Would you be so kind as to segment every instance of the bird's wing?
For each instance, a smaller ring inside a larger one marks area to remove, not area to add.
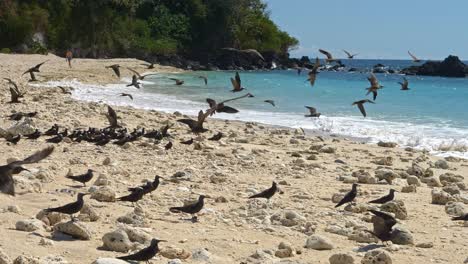
[[[203,79],[206,86],[208,83],[208,78],[205,76],[199,76],[199,78]]]
[[[312,70],[313,72],[317,72],[317,71],[320,66],[320,61],[318,57],[316,57],[316,60],[314,66]]]
[[[380,211],[374,210],[370,210],[370,212],[371,212],[376,216],[383,219],[385,224],[386,230],[389,232],[391,232],[393,226],[397,224],[397,220],[392,216],[386,213]]]
[[[408,54],[412,57],[413,60],[418,60],[418,58],[409,51],[408,50]]]
[[[19,166],[25,164],[37,163],[38,162],[47,157],[54,151],[54,147],[52,146],[51,146],[39,151],[38,151],[30,156],[22,160],[13,162],[13,163],[8,164],[11,166]]]
[[[404,78],[404,84],[406,87],[409,83],[409,82],[404,76],[403,80]]]
[[[192,119],[178,119],[180,120],[176,120],[179,122],[187,125],[192,129],[197,126],[197,121],[196,121]]]
[[[120,69],[117,67],[112,67],[113,70],[118,77],[120,77]]]
[[[328,51],[321,49],[319,49],[319,52],[323,54],[329,59],[333,59],[332,55]]]
[[[116,113],[114,109],[112,109],[109,105],[108,108],[108,114],[106,115],[110,124],[111,127],[117,127],[118,125],[117,120],[118,118]]]
[[[16,101],[18,99],[19,95],[17,91],[18,90],[13,89],[15,88],[10,87],[11,99],[12,102]]]
[[[49,60],[47,60],[43,62],[39,64],[38,64],[33,68],[35,68],[39,69],[40,67],[41,66]]]
[[[369,76],[368,79],[371,85],[371,87],[379,87],[379,84],[377,79],[374,73],[371,72],[370,74],[370,78]]]
[[[143,76],[139,74],[136,70],[132,69],[129,67],[127,67],[127,69],[134,73],[134,74],[140,78]]]
[[[246,97],[254,97],[249,93],[245,94],[245,95],[234,98],[228,99],[221,102],[219,103],[222,104],[226,103],[228,102],[237,100],[242,99]]]
[[[317,113],[317,112],[316,108],[308,106],[304,106],[310,111],[310,115],[311,113],[312,115]]]
[[[209,105],[210,108],[216,107],[216,101],[212,99],[208,98],[206,100]]]
[[[240,89],[241,85],[242,87],[241,80],[240,76],[238,72],[236,72],[235,79],[239,86]]]
[[[1,175],[4,177],[0,177],[0,192],[14,196],[15,194],[14,182],[13,178],[10,173],[6,173]]]
[[[223,105],[225,106],[222,106],[219,110],[218,108],[218,112],[230,113],[231,114],[232,114],[240,112],[236,109],[228,106]]]
[[[358,107],[363,116],[366,117],[366,111],[363,104],[361,103],[357,104]]]
[[[231,78],[231,81],[233,88],[234,91],[239,90],[240,90],[240,86],[238,82],[233,78]]]
[[[265,61],[264,57],[261,54],[261,53],[254,49],[247,49],[243,51],[254,55],[255,55],[261,59],[261,60]]]
[[[348,57],[352,57],[353,55],[347,51],[343,49],[343,52],[347,54]]]

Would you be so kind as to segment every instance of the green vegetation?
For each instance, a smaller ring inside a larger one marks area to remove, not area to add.
[[[8,48],[16,52],[24,43],[28,47],[27,51],[45,53],[45,49],[37,39],[36,33],[42,33],[48,50],[62,52],[69,48],[79,48],[83,55],[92,57],[105,56],[135,56],[149,54],[176,54],[202,56],[219,50],[224,47],[233,47],[241,49],[256,49],[261,52],[270,51],[284,54],[297,45],[298,41],[281,30],[270,20],[266,4],[259,0],[93,0],[0,0],[0,49]]]

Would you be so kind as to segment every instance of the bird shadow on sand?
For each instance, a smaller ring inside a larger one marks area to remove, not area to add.
[[[64,185],[70,188],[80,189],[83,188],[87,188],[85,186],[81,185]]]
[[[383,245],[371,244],[369,245],[363,246],[358,248],[357,252],[366,252],[376,249],[382,248],[386,247]]]

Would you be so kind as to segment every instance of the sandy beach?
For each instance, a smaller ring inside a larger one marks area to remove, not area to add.
[[[177,255],[185,263],[328,263],[332,255],[346,253],[359,264],[370,249],[378,248],[387,251],[394,263],[468,263],[468,227],[466,223],[452,221],[448,212],[468,212],[468,160],[436,157],[417,150],[372,145],[343,138],[305,135],[299,130],[280,128],[259,124],[209,118],[205,126],[211,131],[198,135],[191,134],[186,125],[177,122],[185,113],[168,114],[125,107],[114,107],[122,124],[131,131],[136,128],[159,129],[169,123],[174,147],[168,151],[164,149],[167,139],[156,145],[152,139],[143,139],[121,146],[109,144],[103,147],[84,142],[78,143],[67,140],[55,145],[55,152],[44,161],[26,166],[30,171],[15,176],[17,196],[0,195],[0,249],[13,260],[22,255],[41,259],[42,263],[91,263],[101,257],[114,258],[128,253],[111,251],[103,247],[103,235],[118,229],[134,229],[146,234],[131,243],[133,249],[140,249],[149,243],[148,236],[169,241],[159,245],[164,254],[160,254],[149,263],[169,263],[169,257]],[[27,92],[20,104],[10,104],[9,84],[2,81],[0,128],[7,129],[18,123],[5,117],[17,111],[40,113],[27,124],[44,132],[56,123],[70,131],[91,127],[104,128],[108,126],[106,104],[76,101],[56,88],[40,87],[41,83],[54,80],[77,80],[84,83],[104,85],[121,82],[106,66],[116,64],[146,72],[178,72],[176,68],[157,66],[149,71],[136,59],[113,59],[105,60],[73,59],[73,68],[69,68],[64,59],[51,55],[0,55],[0,78],[9,78],[18,83],[20,90]],[[34,222],[39,227],[29,231],[17,230],[17,221],[35,219],[41,210],[75,201],[77,192],[100,192],[104,189],[111,198],[128,194],[127,188],[137,186],[158,175],[164,177],[159,188],[139,202],[136,211],[124,224],[121,217],[135,212],[131,203],[116,201],[100,201],[86,195],[85,202],[98,217],[97,221],[79,220],[91,234],[89,240],[74,239],[52,232],[53,226],[43,217]],[[390,189],[395,189],[399,207],[397,212],[398,226],[410,231],[414,244],[384,246],[362,229],[372,229],[371,216],[367,209],[380,207],[365,203],[387,194]],[[5,165],[10,158],[21,159],[49,145],[44,136],[36,140],[23,139],[15,146],[0,138],[0,165]],[[201,194],[206,195],[205,207],[196,224],[185,220],[188,216],[169,212],[169,208],[197,198]],[[357,205],[334,208],[336,198],[350,190],[352,182],[359,182]],[[270,187],[274,180],[281,190],[270,201],[247,198],[252,194]],[[70,172],[75,175],[85,173],[87,169],[95,170],[95,178],[84,187],[64,177]],[[34,86],[28,84],[29,75],[20,75],[30,67],[45,60]],[[310,236],[321,236],[331,249],[304,248]],[[206,140],[221,130],[226,136],[217,142]],[[194,137],[195,143],[188,146],[179,143]],[[122,68],[122,76],[131,77],[130,72]]]

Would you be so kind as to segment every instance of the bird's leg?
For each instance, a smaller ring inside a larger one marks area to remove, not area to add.
[[[198,222],[198,218],[196,214],[194,214],[193,216],[192,214],[192,219],[191,219],[193,223],[194,223]]]

